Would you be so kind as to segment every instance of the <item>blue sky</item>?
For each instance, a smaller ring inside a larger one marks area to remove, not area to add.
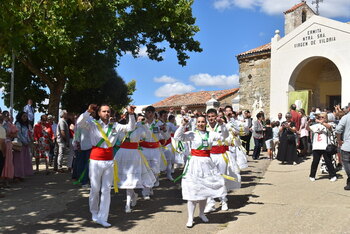
[[[163,53],[164,61],[158,62],[148,59],[145,48],[141,48],[138,58],[134,58],[128,53],[121,59],[117,71],[127,82],[133,79],[137,80],[136,91],[133,96],[135,105],[146,105],[155,103],[171,95],[203,90],[214,90],[231,88],[239,86],[238,81],[239,68],[236,55],[269,42],[274,35],[275,30],[279,29],[283,36],[284,22],[284,12],[301,1],[299,0],[195,0],[193,6],[193,15],[197,19],[196,23],[201,31],[194,37],[200,42],[203,49],[203,53],[189,53],[191,58],[187,62],[187,66],[183,67],[178,64],[175,51],[169,50]],[[350,21],[350,0],[325,0],[320,5],[320,15],[345,22]],[[0,99],[0,108],[5,109],[3,102]],[[306,1],[314,10],[314,5],[311,4],[312,0]]]
[[[145,105],[152,104],[169,96],[193,91],[226,89],[240,86],[238,80],[239,66],[235,55],[270,42],[277,28],[284,35],[284,12],[301,1],[299,0],[195,0],[193,6],[193,14],[197,19],[196,23],[201,31],[194,37],[200,42],[203,49],[203,53],[190,53],[190,58],[184,68],[178,65],[175,52],[168,49],[164,54],[165,61],[160,62],[152,61],[147,58],[146,48],[141,48],[140,57],[135,59],[128,54],[121,59],[117,71],[127,82],[134,78],[137,82],[137,91],[133,94],[134,104],[139,105]],[[324,0],[324,3],[320,3],[320,15],[332,18],[344,17],[343,21],[350,20],[350,0]],[[315,9],[309,0],[308,5]]]

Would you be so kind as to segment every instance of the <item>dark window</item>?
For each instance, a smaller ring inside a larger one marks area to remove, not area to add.
[[[306,11],[303,11],[302,14],[302,22],[303,24],[306,20],[306,15],[307,17]]]

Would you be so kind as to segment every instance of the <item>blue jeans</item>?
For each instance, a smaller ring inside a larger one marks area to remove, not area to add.
[[[348,177],[347,180],[347,184],[350,185],[350,153],[349,151],[345,151],[341,150],[341,154],[343,166],[346,173]]]
[[[89,160],[91,149],[89,150],[82,150],[77,153],[75,161],[76,166],[77,178],[80,178],[81,174],[85,171],[84,177],[82,178],[81,183],[83,185],[88,183],[89,181]]]
[[[257,139],[258,138],[254,138],[254,151],[252,157],[254,159],[258,159],[260,155],[261,149],[261,148],[263,145],[263,138]]]

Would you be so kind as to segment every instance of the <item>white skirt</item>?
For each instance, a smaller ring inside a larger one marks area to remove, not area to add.
[[[146,148],[142,147],[142,152],[145,156],[152,170],[155,175],[159,174],[161,171],[165,171],[166,169],[166,164],[165,166],[166,160],[164,155],[160,148]],[[165,160],[165,164],[164,162]],[[163,154],[163,157],[162,155]]]
[[[248,161],[246,153],[239,147],[232,146],[231,148],[230,146],[230,152],[234,154],[235,156],[236,162],[240,170],[244,169],[248,167]]]
[[[172,145],[170,142],[169,144],[165,146],[167,148],[163,150],[165,151],[163,151],[168,164],[171,163],[169,164],[173,164],[175,159],[175,156]]]
[[[226,152],[229,159],[229,163],[227,169],[227,174],[235,179],[235,181],[225,180],[227,189],[229,191],[235,190],[241,188],[241,180],[240,169],[237,163],[236,159],[236,155],[230,151],[228,151]]]
[[[184,200],[196,201],[200,200],[204,200],[210,197],[214,198],[218,197],[222,197],[227,195],[227,191],[225,185],[225,179],[221,175],[210,157],[202,157],[192,156],[190,160],[188,160],[184,169],[185,174],[182,179],[182,195]]]
[[[142,188],[149,187],[147,188],[153,187],[156,180],[154,175],[151,169],[147,167],[140,153],[137,149],[130,149],[120,148],[116,154],[115,159],[118,164],[118,174],[120,181],[117,186],[122,189],[127,189]]]

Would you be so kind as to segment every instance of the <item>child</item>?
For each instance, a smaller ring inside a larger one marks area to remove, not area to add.
[[[272,125],[273,129],[272,128],[273,134],[273,143],[274,145],[273,150],[273,154],[275,158],[277,154],[277,148],[279,144],[279,130],[280,122],[278,121],[274,121]]]
[[[271,122],[268,118],[265,122],[265,142],[267,150],[269,157],[270,160],[274,159],[273,158],[272,150],[273,146],[273,133],[271,125]]]

